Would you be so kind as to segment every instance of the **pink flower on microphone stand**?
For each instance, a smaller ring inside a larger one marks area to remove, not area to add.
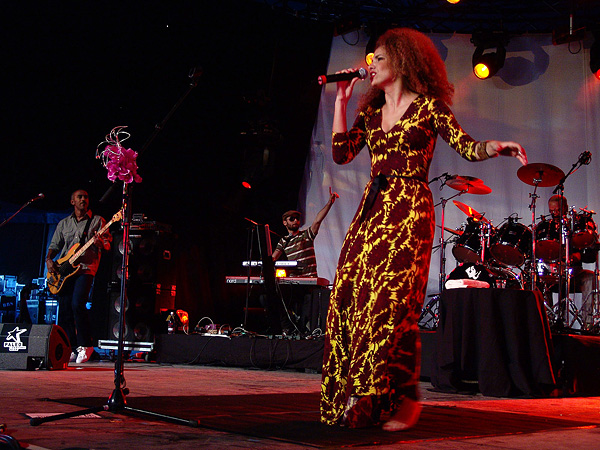
[[[107,160],[104,164],[108,171],[108,179],[114,182],[118,179],[126,183],[130,183],[134,181],[139,183],[143,180],[137,173],[137,169],[138,169],[136,161],[138,154],[131,149],[127,149],[123,147],[107,146],[104,153],[107,155]]]
[[[108,144],[101,153],[97,148],[96,158],[101,159],[104,166],[108,171],[108,179],[112,181],[120,180],[127,184],[133,182],[139,183],[143,180],[137,172],[138,169],[136,161],[139,154],[131,149],[126,149],[120,143],[130,137],[129,133],[123,131],[124,126],[120,126],[113,129],[102,144]],[[119,135],[124,135],[124,139],[120,139]]]

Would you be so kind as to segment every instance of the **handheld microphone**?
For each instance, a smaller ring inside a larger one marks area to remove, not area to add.
[[[368,75],[367,69],[361,68],[351,72],[326,75],[322,75],[318,77],[318,83],[321,85],[328,83],[340,81],[349,81],[355,78],[359,78],[363,81]]]
[[[587,151],[584,151],[579,157],[578,162],[583,165],[589,165],[591,161],[591,152]]]
[[[32,198],[29,202],[31,203],[35,201],[40,200],[45,198],[45,195],[43,193],[39,193],[36,197]]]

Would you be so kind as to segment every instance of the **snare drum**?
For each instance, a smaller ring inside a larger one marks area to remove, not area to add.
[[[513,272],[507,268],[488,266],[472,263],[462,263],[448,275],[447,279],[452,280],[469,279],[487,282],[492,288],[523,289],[520,278]]]
[[[490,249],[492,256],[499,262],[511,266],[521,266],[527,258],[531,256],[532,236],[532,231],[526,226],[511,220],[510,220],[502,226],[494,236]]]
[[[466,227],[462,234],[457,240],[452,250],[452,252],[457,261],[462,262],[468,262],[475,263],[480,261],[481,247],[481,238],[480,240],[482,222],[475,221],[471,218],[468,218]],[[486,248],[486,255],[488,252]]]
[[[558,281],[560,274],[558,264],[544,261],[538,259],[536,266],[536,271],[538,276],[538,280],[544,283],[548,286],[555,285]]]
[[[560,253],[560,222],[553,220],[547,221],[543,219],[536,227],[536,257],[548,261],[555,261],[559,259]]]
[[[598,238],[596,225],[592,218],[592,213],[585,211],[574,215],[573,230],[571,241],[576,248],[581,249],[589,247],[598,241]]]

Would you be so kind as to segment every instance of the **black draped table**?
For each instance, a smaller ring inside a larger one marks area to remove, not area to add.
[[[445,290],[440,297],[439,322],[436,332],[436,346],[433,358],[431,381],[435,388],[448,392],[472,392],[478,389],[483,395],[499,397],[530,396],[545,396],[555,387],[555,379],[552,367],[553,351],[550,329],[544,308],[543,297],[538,291],[503,289],[458,288]]]

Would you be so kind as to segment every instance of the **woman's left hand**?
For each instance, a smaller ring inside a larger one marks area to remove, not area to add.
[[[517,143],[509,141],[504,142],[498,141],[487,141],[486,151],[490,157],[494,157],[497,155],[501,155],[505,156],[516,157],[523,165],[527,165],[527,156],[525,151],[521,145]]]

